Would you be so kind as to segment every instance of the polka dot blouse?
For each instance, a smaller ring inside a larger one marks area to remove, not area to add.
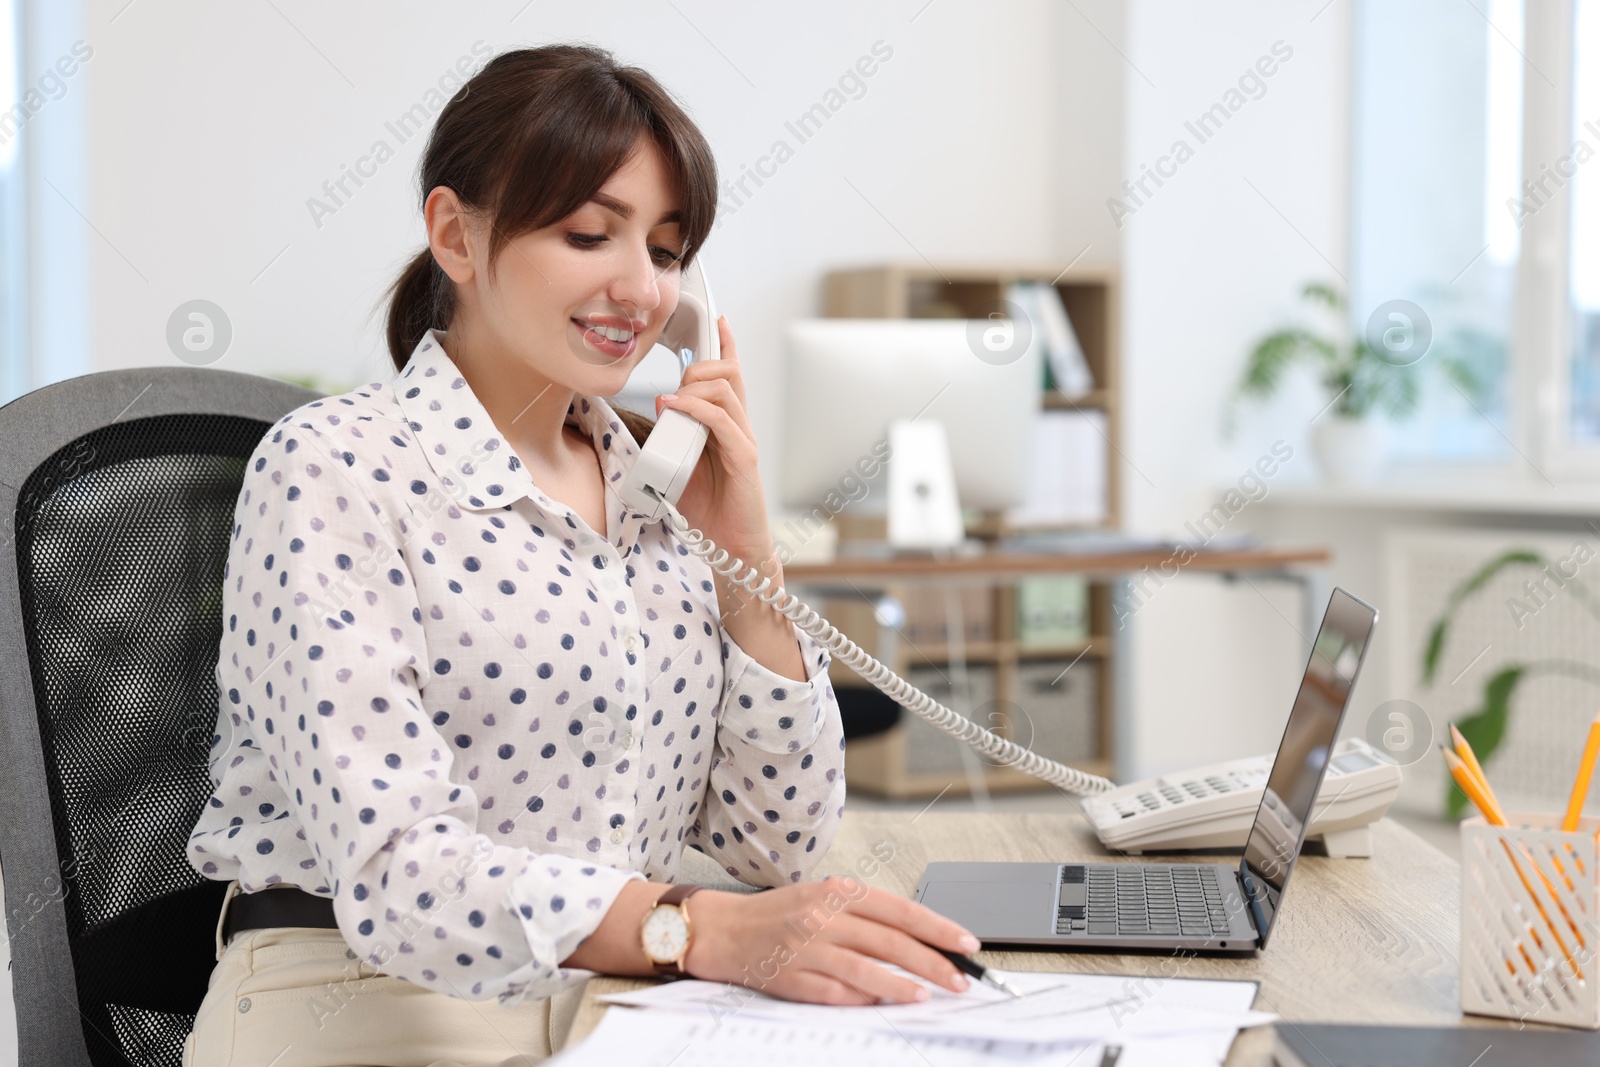
[[[449,995],[511,1003],[553,993],[590,973],[558,966],[597,926],[628,879],[674,880],[684,846],[701,849],[743,882],[770,887],[807,878],[835,836],[844,803],[843,736],[825,648],[796,628],[808,680],[798,683],[757,663],[722,631],[712,570],[667,531],[622,505],[616,490],[637,453],[636,442],[604,399],[577,397],[566,419],[591,437],[606,478],[607,530],[599,531],[538,489],[430,330],[395,380],[307,404],[276,424],[247,463],[226,572],[218,679],[222,699],[210,766],[216,790],[191,836],[188,859],[203,874],[253,892],[284,882],[332,899],[340,930],[354,952],[385,972]]]

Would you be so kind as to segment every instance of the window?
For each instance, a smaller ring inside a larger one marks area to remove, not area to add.
[[[1367,317],[1392,300],[1407,300],[1421,309],[1431,328],[1433,344],[1416,368],[1421,387],[1417,410],[1390,428],[1390,457],[1397,462],[1503,464],[1512,453],[1507,437],[1513,398],[1508,356],[1514,331],[1520,230],[1505,204],[1520,184],[1523,98],[1523,6],[1521,0],[1492,0],[1474,5],[1455,0],[1362,1],[1355,7],[1353,72],[1351,305],[1355,330],[1365,330]],[[1446,358],[1470,367],[1483,388],[1475,394],[1437,371]]]
[[[17,125],[0,112],[0,403],[7,402],[31,388],[28,372],[28,294],[26,289],[28,241],[24,195],[26,186],[22,139]],[[0,107],[9,111],[21,99],[21,47],[20,14],[16,0],[0,0]]]
[[[1600,163],[1593,160],[1600,148],[1600,69],[1600,2],[1581,0],[1576,4],[1573,43],[1573,82],[1570,154],[1557,162],[1559,176],[1570,179],[1571,217],[1568,230],[1569,270],[1570,402],[1567,413],[1569,439],[1576,445],[1600,446],[1600,243]]]

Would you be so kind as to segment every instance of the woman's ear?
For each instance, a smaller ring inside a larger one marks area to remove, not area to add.
[[[430,249],[443,270],[455,283],[464,284],[472,280],[476,272],[474,257],[480,238],[474,219],[461,202],[455,191],[445,186],[438,186],[430,192],[423,208]]]

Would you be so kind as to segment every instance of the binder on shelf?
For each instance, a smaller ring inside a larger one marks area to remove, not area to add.
[[[1075,331],[1072,326],[1057,288],[1049,282],[1013,282],[1007,289],[1007,299],[1018,305],[1027,314],[1043,345],[1046,363],[1058,391],[1067,396],[1079,396],[1095,390],[1095,382]]]
[[[1035,577],[1021,580],[1017,583],[1016,606],[1016,639],[1018,646],[1024,649],[1079,644],[1089,639],[1089,596],[1087,579],[1077,575]]]
[[[1052,410],[1040,412],[1035,421],[1034,438],[1029,454],[1028,486],[1024,502],[1006,512],[1006,522],[1015,527],[1055,525],[1104,525],[1108,515],[1107,475],[1108,471],[1107,425],[1104,412],[1093,410]]]

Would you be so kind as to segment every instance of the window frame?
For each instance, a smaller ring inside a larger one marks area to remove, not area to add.
[[[1514,357],[1520,372],[1516,384],[1535,478],[1548,481],[1600,479],[1600,441],[1584,444],[1571,435],[1573,340],[1571,325],[1572,242],[1571,233],[1573,183],[1569,183],[1522,228],[1523,252],[1519,265]],[[1524,173],[1536,173],[1540,164],[1551,164],[1568,153],[1573,144],[1577,6],[1574,0],[1542,0],[1527,4],[1529,61],[1556,83],[1553,87],[1537,76],[1527,79],[1524,108]]]

